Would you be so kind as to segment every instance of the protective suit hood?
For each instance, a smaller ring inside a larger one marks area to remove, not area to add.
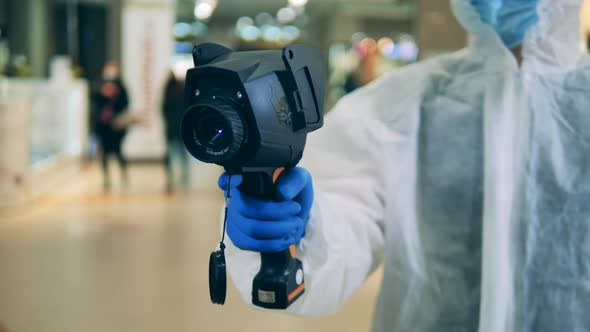
[[[542,66],[570,68],[577,63],[581,55],[579,48],[580,34],[580,26],[579,15],[583,0],[541,0],[538,7],[539,21],[528,32],[523,42],[523,58],[532,66],[538,68]],[[492,27],[482,21],[478,12],[469,0],[452,0],[452,6],[455,16],[470,35],[469,44],[470,49],[497,57],[495,61],[501,60],[511,66],[516,66],[515,60]]]

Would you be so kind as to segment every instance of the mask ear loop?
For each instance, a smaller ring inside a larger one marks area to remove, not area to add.
[[[223,305],[225,301],[227,285],[225,256],[224,251],[226,247],[224,243],[227,223],[228,210],[231,198],[230,189],[231,191],[231,174],[229,174],[227,189],[225,193],[225,202],[223,226],[223,230],[221,240],[219,244],[219,250],[212,253],[210,257],[209,266],[209,288],[211,301],[215,304]]]

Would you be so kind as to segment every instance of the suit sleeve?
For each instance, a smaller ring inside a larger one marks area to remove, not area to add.
[[[305,294],[287,310],[292,313],[309,316],[316,316],[335,312],[347,298],[355,292],[381,261],[384,244],[385,192],[385,164],[382,159],[385,152],[382,137],[388,134],[382,123],[373,116],[374,96],[361,92],[345,97],[326,118],[324,127],[311,134],[300,166],[308,169],[312,175],[314,183],[315,198],[305,236],[297,247],[298,257],[303,261],[306,287]],[[260,254],[239,250],[230,243],[228,247],[228,268],[231,278],[247,302],[251,302],[252,281],[260,266]]]

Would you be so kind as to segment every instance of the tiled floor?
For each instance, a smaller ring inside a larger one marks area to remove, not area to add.
[[[96,167],[87,169],[40,201],[16,209],[0,210],[0,331],[17,332],[159,332],[222,331],[258,332],[271,331],[369,331],[374,299],[381,277],[374,275],[352,299],[334,316],[312,319],[301,318],[253,309],[241,300],[232,285],[228,290],[226,306],[211,305],[208,293],[208,255],[217,242],[219,213],[222,202],[221,193],[214,188],[218,170],[204,165],[194,165],[192,191],[170,195],[163,194],[164,180],[162,170],[154,166],[138,166],[131,168],[129,189],[124,191],[116,188],[109,195],[102,192],[100,175]]]

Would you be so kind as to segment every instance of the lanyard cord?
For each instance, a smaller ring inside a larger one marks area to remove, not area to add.
[[[230,191],[231,189],[231,180],[232,174],[229,174],[228,184],[227,185],[227,189],[225,193],[225,205],[224,212],[223,229],[222,236],[220,244],[220,249],[223,251],[226,247],[224,243],[226,230],[227,221],[228,213],[228,208],[230,203],[231,197]]]

